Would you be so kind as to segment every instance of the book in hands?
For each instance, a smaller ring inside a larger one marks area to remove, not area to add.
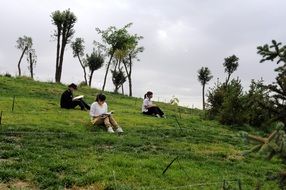
[[[112,111],[99,115],[102,117],[104,117],[109,116],[113,114],[113,111]]]
[[[84,96],[85,95],[80,95],[75,97],[71,100],[78,100],[83,98]]]

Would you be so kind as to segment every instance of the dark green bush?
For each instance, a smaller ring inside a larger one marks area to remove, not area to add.
[[[245,116],[244,107],[244,97],[240,80],[236,79],[232,79],[231,82],[226,85],[225,83],[219,83],[212,89],[211,90],[208,95],[208,100],[210,108],[209,111],[209,115],[211,119],[217,119],[221,122],[220,123],[229,125],[238,124],[243,124],[246,120]]]

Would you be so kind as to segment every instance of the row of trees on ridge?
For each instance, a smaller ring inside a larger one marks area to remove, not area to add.
[[[134,61],[140,61],[138,58],[138,54],[144,51],[144,47],[139,46],[139,41],[144,38],[136,34],[130,34],[128,30],[132,25],[132,23],[130,23],[121,28],[116,28],[115,25],[103,30],[96,28],[96,32],[101,36],[102,42],[93,41],[94,47],[92,53],[86,53],[85,50],[84,39],[79,37],[72,41],[75,33],[74,27],[77,20],[77,17],[69,9],[62,12],[58,10],[51,13],[52,24],[56,26],[52,36],[57,40],[56,51],[56,59],[55,82],[60,83],[61,81],[62,72],[65,50],[68,44],[70,44],[73,51],[73,56],[77,58],[83,70],[83,78],[85,84],[91,85],[94,72],[103,66],[107,58],[106,69],[102,90],[104,92],[106,84],[108,73],[112,72],[112,81],[115,87],[114,91],[117,93],[121,86],[123,92],[123,85],[128,79],[129,87],[129,96],[132,96],[132,72]],[[26,53],[27,59],[30,63],[29,69],[31,72],[31,76],[33,79],[33,67],[36,62],[36,56],[35,51],[32,47],[33,43],[31,37],[24,36],[23,39],[21,36],[17,41],[17,48],[21,50],[22,52],[18,65],[19,76],[21,76],[21,68],[20,66],[22,58]],[[90,69],[88,73],[86,68]]]

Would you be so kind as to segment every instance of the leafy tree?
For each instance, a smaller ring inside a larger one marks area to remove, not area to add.
[[[17,46],[16,47],[22,51],[22,53],[18,62],[18,73],[20,77],[21,75],[21,70],[20,66],[22,59],[25,53],[26,55],[29,50],[30,49],[31,49],[33,44],[32,39],[31,37],[23,36],[24,37],[19,37],[17,41],[15,42],[17,42]]]
[[[86,56],[86,63],[89,68],[90,72],[89,79],[89,86],[91,86],[92,79],[94,71],[95,71],[102,67],[104,62],[104,57],[101,53],[99,49],[98,51],[93,51],[90,56],[87,53]]]
[[[107,53],[109,57],[109,61],[108,61],[105,74],[104,81],[102,88],[102,91],[104,91],[106,83],[106,81],[110,65],[112,61],[114,54],[116,51],[117,50],[126,50],[129,43],[127,42],[130,40],[130,36],[128,33],[127,28],[129,28],[132,24],[133,23],[129,23],[122,28],[118,29],[114,26],[112,26],[105,30],[101,30],[98,28],[96,28],[96,30],[101,36],[104,43],[106,44],[107,48]]]
[[[141,60],[137,58],[138,54],[144,51],[144,47],[138,47],[138,44],[139,40],[143,38],[142,36],[137,36],[135,33],[135,35],[130,37],[130,39],[129,43],[130,43],[128,51],[128,56],[123,59],[123,63],[127,76],[129,84],[129,96],[132,96],[132,68],[134,60],[140,61]]]
[[[241,85],[241,81],[238,79],[232,79],[226,89],[223,85],[224,91],[224,98],[220,112],[218,118],[220,122],[220,123],[229,125],[238,124],[242,124],[246,122],[245,115],[244,104],[244,100],[243,89]]]
[[[74,42],[71,43],[71,46],[73,50],[73,56],[78,58],[79,61],[84,73],[84,78],[85,84],[89,84],[87,83],[86,68],[85,70],[86,65],[83,62],[81,58],[83,55],[84,57],[84,48],[85,50],[84,43],[84,39],[82,38],[76,38]]]
[[[211,72],[208,67],[202,67],[198,72],[198,79],[199,81],[202,85],[202,90],[203,106],[203,110],[205,110],[205,85],[214,77],[211,74]]]
[[[54,35],[57,39],[56,61],[56,63],[55,81],[59,83],[61,79],[63,61],[64,57],[65,48],[68,43],[69,43],[75,32],[73,28],[77,20],[76,16],[69,9],[62,12],[58,10],[54,12],[51,13],[52,23],[56,26],[56,30],[54,31]]]
[[[112,81],[115,87],[115,92],[118,93],[118,90],[121,86],[122,90],[122,94],[124,94],[124,90],[123,85],[126,81],[126,77],[124,72],[123,71],[121,66],[122,62],[123,59],[127,56],[128,52],[128,51],[122,49],[117,49],[114,54],[113,64],[115,69],[111,70],[112,74]]]
[[[277,80],[271,84],[267,85],[263,85],[264,88],[268,90],[271,94],[271,101],[270,99],[271,104],[269,105],[265,105],[266,108],[272,112],[274,116],[273,120],[276,120],[281,121],[285,124],[283,125],[286,126],[286,46],[276,42],[275,40],[272,40],[272,45],[264,44],[266,45],[257,47],[258,51],[257,53],[263,57],[260,62],[277,60],[277,64],[279,64],[279,66],[274,70],[277,74],[277,75],[275,79]]]
[[[225,89],[224,85],[221,82],[217,81],[219,82],[215,83],[215,86],[209,89],[207,96],[208,99],[207,100],[208,104],[207,105],[209,108],[208,112],[209,114],[210,119],[214,119],[217,116],[221,109],[224,99],[225,93]]]
[[[210,107],[209,113],[211,118],[215,118],[219,120],[221,122],[220,123],[229,125],[236,124],[241,124],[245,122],[244,99],[241,83],[239,79],[233,79],[230,82],[227,87],[226,85],[222,83],[217,83],[215,87],[210,90],[208,94],[208,100]]]
[[[129,51],[123,50],[119,50],[119,49],[115,51],[113,61],[114,68],[113,71],[116,71],[120,69],[121,68],[121,64],[124,58],[127,56],[128,52]]]
[[[112,74],[112,80],[115,87],[115,88],[114,92],[117,93],[118,93],[119,88],[123,85],[126,80],[126,78],[125,74],[122,70],[122,68],[120,68],[116,70],[111,70]]]
[[[223,66],[225,67],[225,71],[228,75],[225,83],[226,87],[228,83],[229,82],[231,74],[235,71],[236,71],[237,68],[239,64],[238,63],[239,58],[234,55],[231,56],[226,58],[225,59],[225,63],[224,61]]]
[[[28,55],[27,60],[29,64],[28,70],[29,68],[31,78],[33,79],[34,77],[34,67],[37,61],[37,57],[35,51],[35,49],[29,49],[29,57]]]
[[[270,102],[269,103],[270,96],[268,91],[261,85],[263,85],[263,81],[262,79],[258,81],[257,82],[253,80],[251,82],[250,88],[248,92],[245,96],[245,104],[244,104],[247,122],[249,124],[252,126],[259,127],[264,127],[264,126],[270,119],[272,115],[270,111],[267,109],[265,109],[265,105],[269,106]]]

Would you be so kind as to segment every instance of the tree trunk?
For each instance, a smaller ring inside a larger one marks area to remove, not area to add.
[[[130,63],[129,66],[129,72],[127,76],[128,76],[129,86],[129,96],[132,97],[132,76],[131,78],[132,70],[132,60],[130,54],[129,56]]]
[[[122,95],[124,95],[124,88],[123,84],[121,85]]]
[[[32,53],[29,53],[30,61],[30,73],[32,80],[33,78],[33,66]]]
[[[61,31],[61,27],[57,27],[58,31],[57,36],[57,43],[56,58],[56,67],[55,76],[55,80],[57,83],[57,79],[59,74],[58,75],[59,69],[59,55],[60,57],[59,53],[60,51],[60,47]]]
[[[91,84],[94,71],[91,71],[89,79],[89,83],[88,84],[90,88],[91,86]]]
[[[228,74],[228,76],[226,80],[225,86],[227,86],[230,78],[231,74]]]
[[[88,84],[87,81],[86,75],[86,71],[84,65],[83,65],[81,60],[78,54],[77,56],[79,61],[81,66],[82,66],[84,73],[84,79],[86,84]]]
[[[132,82],[131,78],[132,68],[131,56],[129,56],[129,62],[130,60],[129,65],[129,72],[125,61],[124,63],[123,61],[123,65],[124,65],[128,80],[129,86],[129,95],[131,98],[132,94]]]
[[[204,97],[205,91],[205,85],[203,85],[202,91],[203,105],[203,110],[205,110],[205,95]]]
[[[119,60],[116,60],[116,63],[114,67],[114,72],[118,71],[117,70],[118,64],[119,64]]]
[[[119,86],[115,86],[114,93],[118,93]]]
[[[18,68],[19,76],[21,76],[21,71],[20,64],[23,57],[25,53],[28,48],[27,46],[26,46],[23,51],[21,55],[20,59],[18,63]]]
[[[105,89],[106,82],[107,76],[109,69],[111,61],[113,57],[114,51],[112,51],[111,54],[110,59],[107,65],[106,73],[105,74],[104,81],[102,89],[103,92]]]
[[[131,75],[128,75],[129,89],[129,96],[132,97],[132,86]]]
[[[63,30],[62,37],[62,41],[61,46],[62,44],[60,51],[59,63],[58,67],[58,71],[56,77],[56,82],[59,83],[60,83],[61,79],[62,70],[63,60],[65,49],[66,43],[67,45],[67,39],[66,32],[67,31]]]

